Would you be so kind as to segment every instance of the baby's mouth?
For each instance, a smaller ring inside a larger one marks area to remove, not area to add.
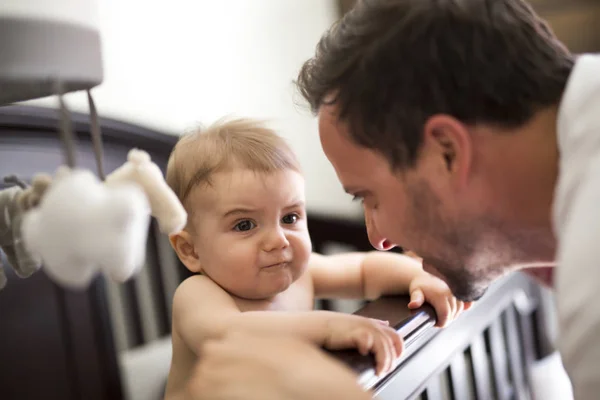
[[[269,270],[282,268],[286,267],[289,263],[288,261],[283,261],[285,262],[280,262],[268,265],[263,267],[263,269],[267,269]]]

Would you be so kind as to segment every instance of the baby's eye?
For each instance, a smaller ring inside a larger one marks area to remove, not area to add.
[[[248,231],[256,227],[256,225],[253,221],[249,220],[244,220],[237,223],[234,228],[235,231],[243,232]]]
[[[286,224],[292,224],[296,223],[299,217],[297,214],[288,214],[282,218],[282,222]]]

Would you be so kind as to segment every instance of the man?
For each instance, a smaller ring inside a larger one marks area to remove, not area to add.
[[[445,280],[461,300],[474,300],[483,295],[490,282],[520,268],[558,264],[555,279],[560,329],[559,347],[577,399],[596,399],[600,390],[600,308],[595,294],[600,292],[600,56],[587,55],[575,59],[523,0],[364,0],[322,37],[315,56],[301,68],[298,85],[318,116],[322,147],[347,192],[363,201],[370,242],[382,251],[398,244],[423,256],[424,268]],[[211,368],[213,378],[234,365],[241,371],[252,368],[252,387],[278,387],[273,398],[300,399],[321,399],[319,390],[310,391],[311,382],[318,386],[324,371],[344,371],[318,355],[312,355],[302,346],[268,341],[252,344],[253,356],[241,350],[236,358],[230,355],[248,339],[238,337],[210,346],[202,370]],[[284,384],[283,376],[294,376],[310,363],[311,375],[302,380],[303,392]],[[206,399],[218,399],[219,385],[198,375]],[[340,381],[326,380],[341,391],[353,386],[342,372],[337,372]],[[228,378],[228,384],[242,386],[248,383],[241,372]],[[262,399],[264,391],[244,398]],[[333,394],[329,389],[328,398],[351,398]],[[259,356],[261,350],[278,356]],[[269,369],[278,371],[276,376],[268,376]]]

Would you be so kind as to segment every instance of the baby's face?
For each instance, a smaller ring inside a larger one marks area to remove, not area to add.
[[[211,185],[202,185],[195,189],[191,199],[193,203],[194,247],[199,257],[203,273],[233,295],[248,299],[267,299],[285,290],[305,271],[311,251],[311,245],[307,227],[304,188],[304,180],[301,174],[291,170],[286,170],[270,173],[263,173],[242,169],[236,169],[231,172],[220,172],[211,176]]]

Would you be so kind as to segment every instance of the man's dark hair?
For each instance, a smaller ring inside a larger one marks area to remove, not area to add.
[[[436,114],[448,114],[467,124],[486,123],[509,129],[523,125],[539,110],[559,103],[573,65],[573,56],[551,31],[547,25],[524,0],[362,0],[321,38],[315,56],[302,66],[297,83],[301,92],[316,113],[322,105],[335,104],[341,121],[348,123],[352,140],[358,144],[377,151],[384,155],[394,168],[414,166],[422,141],[422,129],[428,118]]]

